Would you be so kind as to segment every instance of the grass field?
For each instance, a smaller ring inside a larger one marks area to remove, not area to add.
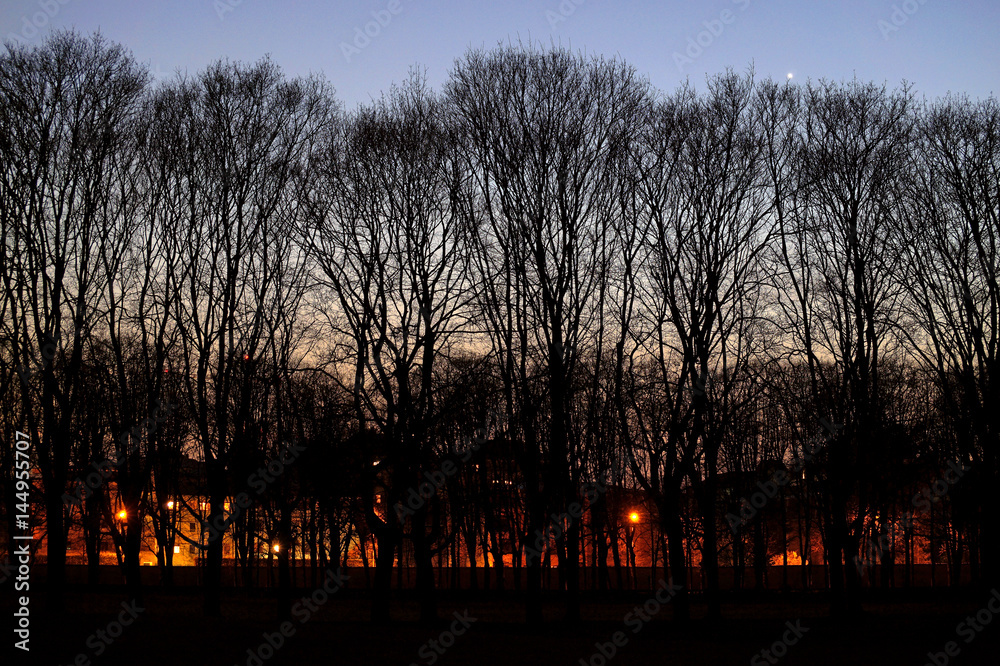
[[[560,622],[561,607],[554,597],[545,604],[546,623],[537,628],[524,625],[522,601],[517,596],[447,595],[440,600],[440,623],[429,625],[416,622],[416,603],[404,597],[394,603],[394,621],[384,626],[368,623],[369,603],[361,591],[349,590],[334,596],[303,622],[304,612],[293,618],[280,647],[271,654],[266,635],[276,643],[281,628],[273,599],[227,595],[222,619],[206,619],[201,616],[200,597],[192,590],[173,593],[152,592],[145,597],[145,610],[109,644],[104,640],[128,600],[120,589],[97,590],[75,589],[68,593],[66,613],[51,616],[41,608],[33,613],[30,664],[54,664],[256,665],[402,664],[506,664],[701,664],[902,664],[943,666],[945,656],[951,664],[1000,664],[1000,619],[974,631],[968,623],[960,634],[956,628],[971,615],[987,618],[989,594],[925,590],[871,596],[860,619],[837,622],[828,616],[826,603],[820,595],[729,598],[723,607],[723,621],[711,622],[704,618],[705,608],[695,598],[692,621],[682,626],[672,620],[669,603],[640,622],[635,610],[650,598],[646,596],[585,597],[581,624]],[[762,652],[787,637],[792,641],[776,647],[769,660]],[[954,658],[945,653],[947,642],[954,641]],[[934,665],[927,653],[940,653]]]

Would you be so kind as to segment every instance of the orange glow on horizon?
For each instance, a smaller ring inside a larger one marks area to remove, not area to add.
[[[804,564],[809,565],[808,559],[804,561],[798,552],[794,551],[789,551],[788,554],[787,562],[789,566],[800,566]],[[780,553],[773,556],[770,562],[771,566],[783,566],[784,560]]]

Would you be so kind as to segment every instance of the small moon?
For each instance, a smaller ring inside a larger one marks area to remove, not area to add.
[[[787,75],[787,79],[791,80],[793,77],[794,76],[793,73],[788,73]]]

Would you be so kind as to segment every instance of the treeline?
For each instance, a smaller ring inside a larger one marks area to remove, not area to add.
[[[143,524],[151,519],[162,563],[170,564],[177,514],[156,498],[178,496],[184,454],[203,461],[209,524],[227,519],[226,504],[290,441],[305,447],[303,455],[233,522],[237,561],[250,568],[262,542],[291,543],[305,534],[294,516],[309,512],[311,549],[336,566],[356,533],[376,543],[373,617],[387,620],[394,563],[404,548],[413,555],[423,617],[435,616],[433,562],[455,544],[502,574],[505,553],[526,570],[528,620],[541,620],[542,563],[526,555],[556,515],[570,514],[587,498],[589,521],[568,520],[554,542],[568,618],[578,617],[581,549],[593,542],[599,567],[619,556],[601,480],[641,491],[654,506],[672,579],[685,582],[692,560],[699,561],[711,614],[719,614],[719,564],[763,562],[804,523],[783,518],[780,535],[760,516],[735,524],[749,496],[778,469],[795,471],[787,490],[819,517],[834,612],[857,610],[862,573],[854,558],[895,563],[923,525],[905,518],[913,497],[955,464],[967,471],[934,502],[944,517],[936,543],[979,584],[999,583],[998,468],[997,330],[1000,313],[1000,109],[995,98],[922,101],[913,92],[856,81],[795,84],[731,72],[709,79],[704,90],[659,91],[625,62],[520,44],[469,52],[457,61],[443,90],[433,91],[419,72],[372,103],[347,113],[320,76],[289,79],[271,62],[217,64],[155,85],[128,51],[99,37],[57,32],[39,47],[10,44],[0,60],[0,218],[3,232],[0,297],[4,521],[15,534],[14,431],[30,434],[47,537],[49,603],[61,604],[68,526],[82,525],[95,568],[100,535],[110,531],[123,557],[125,578],[138,595]],[[467,448],[471,436],[484,443],[430,498],[405,512],[389,510]],[[224,547],[217,538],[205,550],[205,612],[219,614]],[[113,466],[114,499],[102,483],[81,493],[78,478],[96,465]],[[284,608],[290,601],[290,561],[287,548],[277,554]],[[673,602],[683,618],[689,605],[686,589]]]

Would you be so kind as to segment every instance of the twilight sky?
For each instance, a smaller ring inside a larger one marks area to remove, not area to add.
[[[509,0],[502,2],[443,0],[381,0],[354,2],[235,0],[4,0],[0,10],[0,36],[37,45],[51,28],[73,27],[88,34],[99,29],[107,38],[125,45],[160,78],[178,69],[195,72],[219,57],[252,62],[268,52],[289,76],[322,70],[348,109],[379,96],[391,83],[403,80],[412,65],[426,67],[430,81],[438,88],[456,59],[470,47],[495,46],[497,42],[518,39],[561,43],[591,53],[621,56],[661,89],[672,90],[688,76],[701,89],[705,76],[732,67],[742,70],[754,63],[759,76],[781,78],[792,72],[797,80],[858,78],[897,85],[903,79],[913,82],[918,94],[933,98],[952,91],[983,98],[1000,90],[1000,4],[995,0],[714,0],[699,2],[675,0]]]

